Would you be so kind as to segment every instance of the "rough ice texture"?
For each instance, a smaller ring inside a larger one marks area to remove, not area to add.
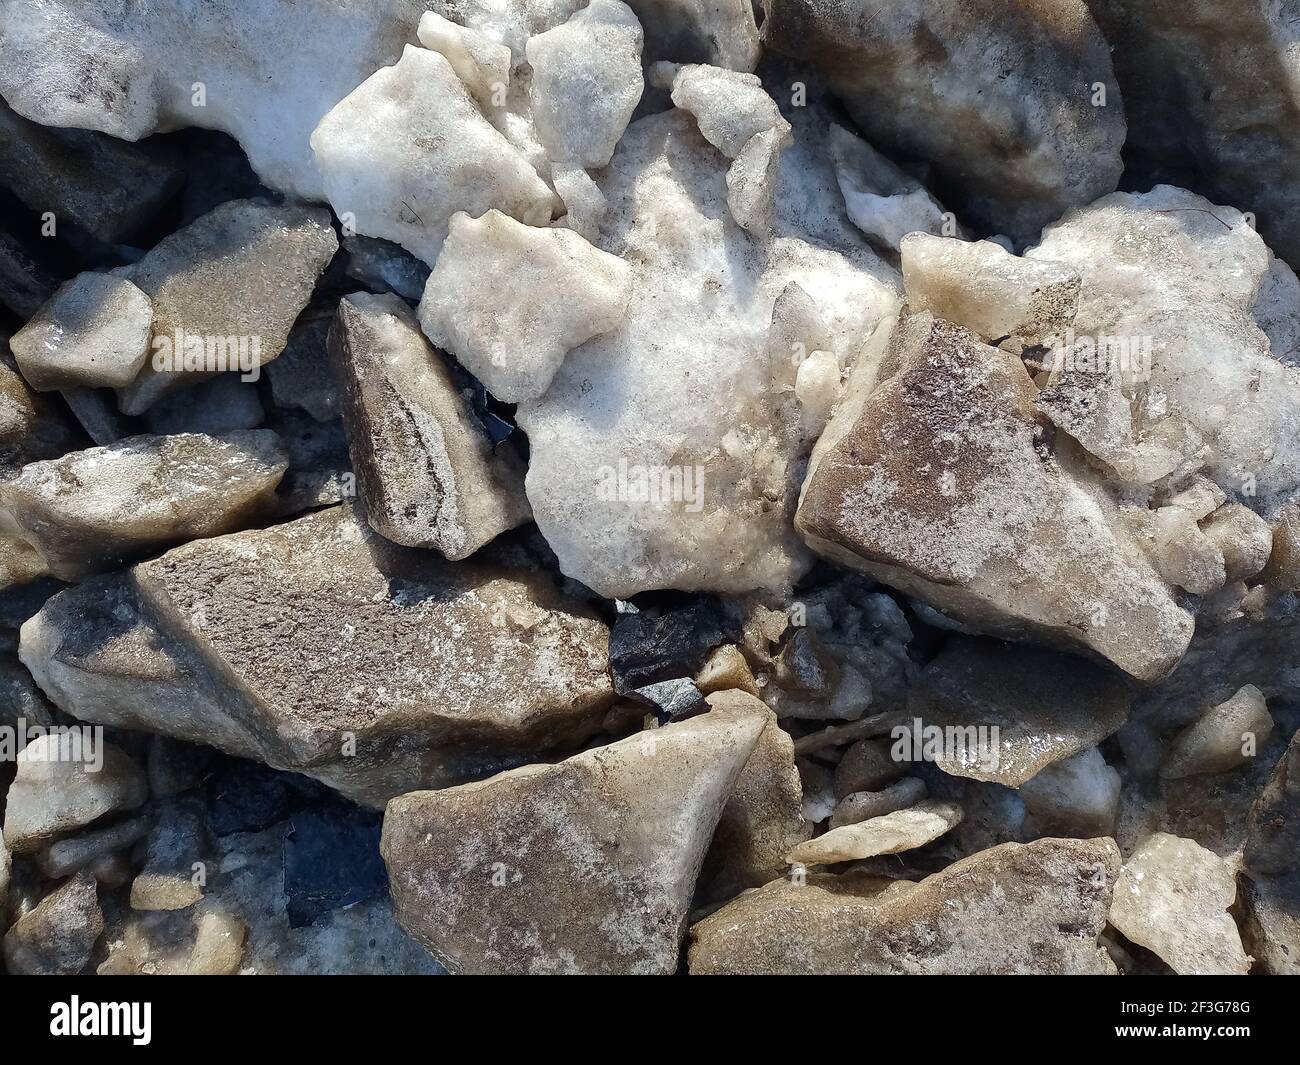
[[[646,29],[645,59],[708,63],[739,70],[752,70],[759,56],[758,32],[751,0],[631,0],[629,6]],[[588,5],[586,0],[430,0],[427,6],[458,23],[508,45],[516,61],[523,59],[528,39],[559,26]]]
[[[1109,836],[1114,834],[1121,797],[1121,780],[1118,772],[1108,765],[1098,750],[1093,747],[1051,764],[1020,786],[1017,793],[1026,808],[1026,829],[1036,835],[1081,837]]]
[[[342,299],[329,342],[358,486],[370,526],[395,543],[436,549],[449,559],[461,559],[530,517],[523,493],[524,464],[507,444],[495,452],[441,355],[429,347],[409,306],[396,296],[357,293]]]
[[[739,226],[761,238],[769,235],[773,223],[779,155],[791,142],[791,127],[755,75],[696,64],[676,68],[663,63],[665,76],[671,70],[671,94],[674,105],[693,114],[703,136],[733,162],[727,173],[727,203],[732,216]]]
[[[457,24],[433,11],[428,11],[420,18],[417,33],[421,45],[444,56],[480,106],[485,109],[493,105],[493,98],[509,88],[511,69],[511,52],[509,47],[484,34]]]
[[[23,379],[9,350],[8,337],[0,332],[0,470],[7,474],[15,471],[28,462],[57,457],[82,444],[80,436],[64,414],[59,410],[57,399],[36,393]]]
[[[64,285],[36,316],[11,338],[10,345],[24,377],[33,387],[43,391],[66,388],[114,388],[129,385],[136,376],[149,353],[153,312],[149,298],[130,281],[102,274],[83,273]]]
[[[1244,857],[1245,868],[1258,873],[1272,875],[1293,874],[1300,866],[1300,733],[1294,733],[1250,811]]]
[[[899,604],[858,574],[844,574],[824,586],[802,592],[799,601],[805,609],[807,625],[786,627],[787,618],[780,614],[780,627],[771,638],[778,645],[759,665],[768,678],[759,693],[781,718],[855,721],[868,711],[883,712],[903,709],[918,668],[907,653],[913,632]]]
[[[1220,858],[1194,841],[1159,832],[1146,839],[1124,865],[1115,892],[1109,921],[1130,940],[1155,952],[1180,975],[1246,975],[1250,961],[1244,951],[1236,923],[1228,911],[1236,897],[1237,861]]]
[[[635,14],[622,0],[593,0],[562,25],[530,38],[525,54],[532,71],[529,90],[532,116],[541,142],[555,163],[588,168],[606,166],[641,97],[643,85],[641,62],[643,31]]]
[[[1254,685],[1246,685],[1224,702],[1210,708],[1194,723],[1177,737],[1160,771],[1162,777],[1175,778],[1204,773],[1228,772],[1246,763],[1260,748],[1264,747],[1274,727],[1264,696]]]
[[[862,333],[895,306],[894,279],[844,217],[833,175],[816,147],[824,136],[825,120],[803,108],[796,144],[782,155],[775,235],[765,240],[746,234],[728,215],[724,159],[703,139],[691,117],[678,109],[633,123],[600,181],[610,208],[597,246],[627,260],[634,268],[633,299],[621,326],[571,352],[542,400],[521,405],[518,415],[532,448],[527,485],[534,515],[566,574],[611,597],[652,588],[731,591],[786,587],[808,564],[788,525],[802,457],[808,448],[794,386],[798,342],[849,359]],[[818,295],[806,327],[788,339],[771,326],[778,298],[796,278]]]
[[[1033,406],[1036,389],[1019,358],[985,344],[973,333],[927,314],[907,315],[881,329],[859,361],[849,392],[817,445],[795,521],[811,546],[836,561],[861,570],[987,632],[1014,638],[1030,637],[1094,651],[1140,679],[1157,680],[1175,667],[1193,633],[1193,622],[1123,522],[1114,499],[1082,471],[1062,463],[1044,440]]]
[[[434,12],[482,37],[499,42],[509,48],[516,68],[523,60],[528,39],[561,25],[586,5],[586,0],[434,0],[426,5]]]
[[[124,5],[113,0],[53,0],[35,6],[27,0],[3,0],[0,17],[7,30],[0,47],[0,92],[19,113],[47,125],[94,129],[133,141],[155,132],[194,126],[223,130],[239,141],[264,183],[305,199],[321,199],[323,189],[307,141],[321,117],[377,68],[398,58],[427,4],[416,0],[373,0],[364,4],[341,4],[331,0],[177,0]],[[291,45],[295,61],[284,61]]]
[[[768,48],[814,63],[874,146],[903,159],[921,159],[933,166],[936,191],[979,227],[1025,241],[1069,207],[1085,204],[1115,188],[1122,170],[1120,151],[1125,135],[1124,111],[1106,43],[1081,0],[1060,0],[1049,5],[1033,0],[975,0],[957,6],[948,0],[894,0],[881,4],[840,4],[824,0],[766,0],[762,37]],[[1092,105],[1095,84],[1106,86],[1106,106]]]
[[[881,883],[844,877],[810,877],[806,885],[780,880],[748,893],[692,927],[691,974],[1114,974],[1115,968],[1096,938],[1103,929],[1121,859],[1112,840],[1047,839],[1024,845],[1009,843],[975,854],[913,885],[897,882],[882,890]]]
[[[1273,0],[1244,0],[1228,5],[1211,0],[1169,3],[1158,0],[1089,0],[1090,9],[1111,44],[1115,71],[1124,92],[1129,129],[1124,155],[1134,175],[1176,180],[1204,194],[1254,213],[1266,240],[1294,266],[1300,266],[1300,199],[1296,197],[1294,176],[1300,163],[1300,30],[1292,3]]]
[[[961,807],[949,802],[927,799],[909,807],[856,823],[838,827],[792,849],[787,857],[790,864],[825,865],[906,851],[931,843],[960,823],[963,815]]]
[[[535,400],[544,394],[568,351],[620,325],[633,295],[633,269],[624,260],[595,248],[576,233],[562,229],[530,227],[492,209],[476,219],[462,213],[452,216],[449,236],[428,281],[419,310],[421,326],[432,341],[455,356],[499,400],[514,403]]]
[[[140,288],[152,301],[154,312],[151,354],[134,382],[119,393],[119,405],[125,414],[140,414],[165,393],[212,376],[208,354],[225,352],[229,367],[242,341],[250,355],[240,371],[272,361],[283,349],[298,313],[306,306],[316,282],[339,247],[326,210],[292,205],[274,205],[257,200],[237,200],[224,203],[161,241],[139,261],[117,272]],[[197,369],[191,368],[198,344],[204,350]]]
[[[715,830],[700,876],[700,889],[706,899],[719,900],[730,898],[747,888],[759,886],[781,875],[786,868],[785,856],[789,849],[807,838],[812,828],[803,820],[801,781],[793,758],[793,740],[779,725],[775,716],[753,696],[733,689],[708,695],[708,705],[738,713],[759,711],[767,720],[750,757],[738,777]]]
[[[727,203],[731,216],[741,228],[761,238],[770,237],[775,213],[774,203],[779,172],[779,157],[786,143],[780,130],[772,127],[751,137],[726,173]]]
[[[890,784],[878,791],[858,791],[845,795],[835,807],[828,826],[833,829],[884,816],[915,805],[927,797],[928,789],[923,781],[914,777],[907,777]]]
[[[1190,427],[1182,457],[1194,456],[1228,496],[1256,509],[1268,509],[1300,488],[1300,437],[1292,429],[1300,420],[1300,372],[1279,359],[1300,346],[1300,326],[1277,318],[1278,277],[1295,287],[1294,275],[1275,258],[1241,212],[1167,185],[1145,194],[1117,193],[1070,214],[1044,231],[1043,239],[1026,257],[1071,265],[1083,279],[1074,331],[1077,337],[1118,338],[1137,352],[1150,345],[1150,380],[1134,385],[1135,429],[1155,431],[1160,422],[1176,418]]]
[[[755,706],[732,711],[724,708],[579,754],[556,765],[531,765],[476,784],[397,797],[386,808],[382,846],[399,921],[453,973],[604,974],[670,974],[676,970],[694,885],[713,831],[734,784],[764,728],[766,714]]]
[[[41,555],[25,540],[16,534],[5,533],[0,536],[0,590],[29,583],[41,577],[50,575],[49,567]]]
[[[552,180],[557,194],[566,206],[565,215],[555,223],[571,229],[588,241],[597,241],[608,208],[604,196],[599,187],[586,171],[580,168],[555,167],[552,172]]]
[[[939,768],[953,775],[1018,787],[1049,765],[1102,741],[1125,723],[1133,698],[1128,685],[1105,669],[1074,656],[956,635],[924,670],[909,693],[908,711],[928,725],[968,731],[973,740],[979,728],[997,728],[997,746],[986,751],[973,741],[952,751],[946,749],[934,759]]]
[[[1087,460],[1114,484],[1139,488],[1180,478],[1200,463],[1204,445],[1194,430],[1176,413],[1147,425],[1140,411],[1135,415],[1133,401],[1125,392],[1121,374],[1084,364],[1081,360],[1069,361],[1069,356],[1085,349],[1073,348],[1066,350],[1065,366],[1052,367],[1034,404],[1039,413],[1080,445]],[[1161,562],[1169,555],[1164,549],[1174,530],[1153,528],[1149,538],[1155,562],[1173,583],[1178,583]]]
[[[832,125],[829,144],[838,182],[849,218],[869,237],[887,249],[898,250],[905,235],[912,232],[939,233],[960,231],[954,220],[915,177],[910,176],[861,138],[839,125]]]
[[[674,105],[692,113],[704,137],[730,159],[736,159],[753,136],[767,130],[778,129],[786,139],[791,127],[782,116],[776,104],[764,89],[759,78],[751,74],[698,64],[689,64],[672,70],[671,97]]]
[[[165,734],[317,777],[358,801],[376,805],[412,788],[446,786],[525,761],[547,750],[576,746],[595,732],[613,694],[606,670],[607,628],[579,604],[560,595],[544,572],[490,561],[449,563],[434,553],[396,547],[374,534],[353,508],[334,507],[273,528],[192,542],[120,576],[84,583],[55,597],[25,626],[20,652],[24,663],[56,705],[82,720]]]
[[[408,46],[397,64],[380,69],[330,111],[313,133],[310,141],[323,177],[326,196],[340,218],[349,219],[357,232],[394,241],[432,266],[445,239],[450,218],[460,210],[476,216],[493,207],[531,224],[544,225],[551,221],[554,195],[526,158],[485,118],[448,60],[440,53]]]
[[[1252,833],[1256,844],[1247,848],[1247,865],[1256,859],[1272,874],[1294,866],[1298,852],[1295,831],[1300,819],[1285,813],[1298,788],[1287,799],[1285,751],[1297,718],[1287,709],[1300,663],[1296,616],[1285,611],[1283,601],[1280,612],[1240,617],[1216,626],[1201,626],[1179,668],[1161,684],[1141,694],[1126,725],[1116,735],[1124,758],[1126,781],[1117,838],[1126,852],[1152,832],[1163,831],[1189,838],[1225,857],[1241,850]],[[1256,754],[1232,771],[1166,778],[1159,773],[1181,733],[1212,708],[1226,702],[1246,684],[1256,686],[1268,700],[1277,724],[1269,738],[1256,744]],[[1270,776],[1278,784],[1270,801],[1262,797],[1270,790]]]
[[[34,739],[18,754],[15,779],[9,788],[4,820],[5,846],[15,853],[24,854],[113,812],[138,808],[149,796],[144,772],[128,754],[87,733],[50,733]],[[68,757],[79,753],[81,758]]]
[[[1076,316],[1081,279],[1074,269],[1058,263],[1023,259],[988,241],[970,242],[918,233],[901,240],[902,273],[911,311],[926,311],[968,329],[995,344],[1010,337],[1041,345],[1054,336],[1062,336]]]
[[[202,434],[132,437],[107,446],[72,453],[60,459],[31,463],[0,486],[0,505],[57,576],[69,581],[112,568],[154,550],[193,539],[233,531],[271,513],[275,490],[285,470],[288,459],[276,435],[265,429],[213,437]]]
[[[29,912],[19,917],[5,935],[3,941],[3,954],[7,972],[16,975],[77,975],[90,963],[95,944],[104,929],[104,918],[98,902],[98,892],[94,878],[84,871],[49,893]]]
[[[1254,971],[1269,975],[1300,975],[1300,878],[1292,877],[1275,878],[1243,876],[1238,881],[1241,892],[1243,913],[1242,926],[1243,946],[1255,960]]]
[[[1273,544],[1272,527],[1253,511],[1241,504],[1228,503],[1219,507],[1206,517],[1201,529],[1224,559],[1224,579],[1230,582],[1243,581],[1261,574],[1269,562]]]

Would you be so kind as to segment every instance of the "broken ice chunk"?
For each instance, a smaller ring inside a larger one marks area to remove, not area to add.
[[[1156,680],[1170,672],[1187,647],[1194,625],[1123,520],[1119,505],[1046,447],[1033,402],[1038,393],[1019,358],[985,344],[970,331],[924,313],[904,315],[882,341],[882,360],[894,373],[874,387],[874,366],[862,360],[812,457],[795,522],[808,544],[825,556],[872,575],[989,634],[1041,639],[1093,649],[1140,679]]]
[[[608,596],[622,598],[650,588],[727,591],[782,586],[808,564],[788,522],[806,452],[800,405],[794,394],[796,344],[832,352],[846,364],[880,316],[896,307],[896,274],[878,260],[843,216],[820,149],[823,118],[792,113],[804,139],[782,155],[776,236],[765,242],[739,229],[723,206],[727,192],[718,153],[700,133],[690,114],[677,108],[632,123],[608,168],[595,175],[609,201],[601,246],[633,265],[636,281],[623,324],[569,352],[542,398],[521,405],[517,416],[531,443],[527,492],[538,523],[565,573]],[[769,347],[765,341],[778,297],[795,279],[816,294],[813,338],[794,329]]]
[[[671,74],[672,102],[678,107],[692,113],[704,137],[730,159],[736,159],[754,136],[767,130],[778,129],[782,141],[789,143],[791,128],[756,75],[706,65],[690,64],[678,68],[668,64],[658,64],[653,75],[660,84]]]
[[[137,145],[84,127],[78,122],[32,122],[16,114],[0,98],[0,183],[34,212],[47,213],[61,224],[69,222],[108,244],[133,240],[144,226],[166,209],[167,203],[187,179],[175,144],[161,138]],[[5,30],[18,34],[17,26],[9,21]]]
[[[557,224],[567,227],[592,243],[596,242],[609,205],[599,187],[587,172],[580,168],[555,168],[552,173],[552,179],[557,193],[565,204],[566,214]]]
[[[928,794],[927,786],[921,779],[914,777],[905,777],[878,791],[862,791],[849,794],[838,801],[830,820],[830,827],[834,829],[884,816],[912,806],[926,798]]]
[[[620,258],[594,248],[574,232],[555,228],[532,228],[494,210],[476,219],[462,213],[452,218],[448,240],[428,282],[420,308],[420,320],[430,340],[454,354],[497,398],[510,403],[541,397],[569,350],[620,325],[632,295],[632,268]]]
[[[1279,511],[1271,526],[1271,549],[1268,561],[1262,575],[1267,585],[1281,591],[1300,590],[1300,503],[1290,503]]]
[[[119,393],[119,406],[125,414],[141,414],[166,393],[212,376],[216,372],[237,370],[250,377],[282,352],[297,315],[307,305],[316,282],[339,248],[325,208],[275,205],[257,200],[228,201],[163,240],[136,263],[119,271],[151,299],[153,306],[152,353],[135,380]]]
[[[639,20],[622,0],[591,0],[590,4],[565,23],[529,39],[525,56],[532,69],[530,92],[533,117],[541,142],[555,162],[584,167],[606,166],[642,95],[641,54],[644,36]]]
[[[1237,926],[1228,911],[1235,901],[1238,859],[1224,859],[1192,840],[1157,832],[1143,842],[1124,865],[1116,886],[1109,920],[1128,939],[1155,952],[1180,975],[1245,975],[1251,961],[1245,954]]]
[[[814,351],[800,364],[796,375],[795,392],[803,408],[805,434],[810,438],[816,438],[828,422],[833,407],[840,397],[842,390],[842,376],[837,357],[831,351]]]
[[[1288,430],[1300,417],[1300,378],[1275,355],[1258,318],[1264,292],[1278,265],[1247,217],[1231,207],[1217,205],[1184,190],[1161,185],[1144,194],[1115,193],[1071,213],[1044,231],[1042,242],[1025,257],[1073,266],[1083,278],[1078,312],[1072,328],[1104,358],[1144,383],[1152,420],[1167,411],[1184,419],[1209,448],[1200,465],[1230,495],[1248,485],[1261,504],[1288,499],[1300,485],[1300,436]]]
[[[1226,701],[1210,708],[1199,719],[1177,736],[1159,773],[1163,778],[1172,779],[1196,775],[1227,772],[1249,762],[1256,752],[1263,748],[1274,727],[1263,693],[1253,685],[1245,685]]]
[[[909,691],[908,710],[915,718],[963,739],[952,748],[933,752],[935,765],[948,774],[1017,787],[1041,776],[1047,768],[1103,741],[1123,724],[1134,700],[1130,688],[1110,672],[1077,656],[1032,648],[1011,649],[994,641],[957,635],[950,638],[942,651],[925,668]],[[912,758],[926,757],[920,734],[910,746]]]
[[[1171,583],[1193,594],[1207,595],[1223,587],[1227,581],[1224,556],[1217,544],[1200,529],[1193,513],[1180,506],[1168,505],[1153,511],[1136,511],[1131,516],[1131,520],[1141,539],[1151,560],[1163,577]]]
[[[1202,436],[1176,412],[1146,425],[1142,412],[1152,396],[1145,392],[1143,402],[1135,403],[1126,392],[1125,375],[1114,368],[1094,365],[1078,344],[1053,350],[1047,357],[1050,370],[1034,403],[1039,412],[1076,441],[1107,479],[1119,485],[1146,486],[1162,481],[1176,481],[1204,463],[1209,454]]]
[[[1066,330],[1075,319],[1082,281],[1078,272],[1066,265],[1041,259],[1028,260],[1011,254],[990,241],[969,242],[922,232],[906,236],[901,243],[902,268],[909,307],[914,311],[928,311],[971,330],[994,343],[1013,336],[1034,344],[1050,344],[1051,337]]]
[[[1131,403],[1122,390],[1119,377],[1105,370],[1091,371],[1074,367],[1059,367],[1052,370],[1043,388],[1034,400],[1035,408],[1059,428],[1075,440],[1108,471],[1113,471],[1116,477],[1127,480],[1133,469],[1134,429]]]
[[[287,457],[275,433],[256,429],[215,437],[199,434],[139,436],[25,466],[19,474],[0,485],[0,504],[60,579],[74,581],[169,545],[236,530],[267,514],[273,506],[275,489],[287,466]]]
[[[1008,233],[1018,241],[1032,240],[1045,224],[1115,188],[1123,168],[1120,151],[1126,133],[1122,105],[1093,106],[1096,83],[1117,94],[1107,43],[1080,0],[1050,3],[932,0],[891,0],[887,3],[832,0],[765,0],[764,50],[810,63],[871,142],[896,157],[923,161],[958,201],[956,205],[984,231]]]
[[[1247,507],[1237,503],[1228,503],[1215,510],[1204,522],[1201,529],[1223,555],[1227,581],[1243,581],[1260,573],[1268,562],[1272,547],[1272,530],[1266,521]]]
[[[755,75],[697,64],[680,67],[661,62],[652,74],[659,84],[671,83],[673,104],[693,114],[703,136],[734,163],[726,176],[728,205],[734,219],[743,228],[759,236],[766,236],[771,229],[779,155],[793,141],[791,127]]]
[[[1107,764],[1097,748],[1091,747],[1046,767],[1019,787],[1017,794],[1024,803],[1029,828],[1035,835],[1080,838],[1092,838],[1113,835],[1121,798],[1121,781],[1118,772]]]
[[[328,199],[341,219],[358,232],[395,241],[432,265],[437,259],[451,216],[462,209],[476,215],[494,207],[532,224],[545,225],[551,220],[553,194],[522,154],[486,120],[445,55],[408,45],[397,63],[377,71],[322,118],[311,139]]]
[[[508,47],[479,32],[456,24],[433,11],[427,11],[421,16],[416,35],[423,46],[444,56],[478,103],[485,110],[502,103],[510,82],[511,53]]]
[[[791,864],[824,865],[907,851],[932,842],[960,823],[963,816],[962,808],[956,804],[928,798],[910,807],[864,821],[839,827],[793,848],[786,857]]]
[[[751,138],[728,170],[726,177],[728,207],[733,218],[743,229],[760,237],[767,237],[771,231],[775,208],[775,194],[780,153],[783,147],[780,130],[768,129]]]
[[[482,558],[450,563],[434,552],[398,547],[373,532],[355,505],[327,509],[264,529],[193,541],[124,573],[88,580],[53,597],[23,628],[21,660],[59,706],[81,720],[163,734],[315,777],[361,803],[381,806],[391,797],[420,787],[443,788],[510,766],[574,750],[597,731],[613,697],[607,666],[608,628],[580,601],[561,594],[546,571]],[[277,633],[274,653],[267,654],[267,632]]]
[[[793,741],[770,711],[765,711],[766,724],[750,757],[738,778],[712,838],[696,890],[706,899],[720,901],[781,876],[786,870],[785,855],[790,848],[807,839],[813,829],[802,818],[802,786],[793,755]],[[709,697],[710,708],[739,713],[764,710],[756,698],[739,691],[723,691]]]
[[[450,559],[463,559],[504,531],[530,519],[523,493],[523,464],[508,446],[496,454],[440,355],[428,345],[408,305],[397,296],[356,293],[342,300],[330,338],[330,355],[338,381],[351,456],[370,525],[388,539],[407,546],[434,548]]]
[[[27,744],[18,754],[15,780],[9,788],[4,819],[4,842],[12,852],[22,854],[37,851],[45,844],[116,811],[135,809],[143,804],[149,796],[144,772],[132,757],[115,746],[93,738],[89,731],[67,733],[47,732]]]
[[[917,179],[907,174],[865,141],[838,124],[831,123],[829,135],[829,146],[837,180],[849,218],[866,235],[885,247],[898,250],[905,235],[914,232],[959,234],[955,221]]]
[[[150,298],[131,281],[106,274],[86,272],[71,280],[10,340],[10,347],[27,382],[40,391],[84,387],[125,387],[135,378],[148,355],[154,314]]]
[[[104,917],[99,905],[95,880],[89,873],[83,871],[48,894],[32,909],[19,917],[3,938],[3,954],[6,970],[14,975],[77,975],[89,964],[96,942],[104,932]]]
[[[584,752],[553,765],[531,765],[469,785],[401,795],[388,804],[381,843],[399,921],[455,973],[671,973],[677,968],[693,890],[712,837],[735,785],[770,719],[753,700],[715,705],[708,713]],[[461,875],[468,854],[490,864],[500,858],[507,872],[500,888],[485,877]],[[579,883],[582,891],[558,891],[560,885]]]
[[[1027,844],[1007,843],[971,856],[915,884],[851,875],[837,877],[810,875],[805,882],[782,879],[746,893],[693,927],[689,963],[692,974],[970,974],[974,973],[1113,974],[1116,969],[1096,940],[1103,928],[1120,857],[1113,840],[1050,839]]]

